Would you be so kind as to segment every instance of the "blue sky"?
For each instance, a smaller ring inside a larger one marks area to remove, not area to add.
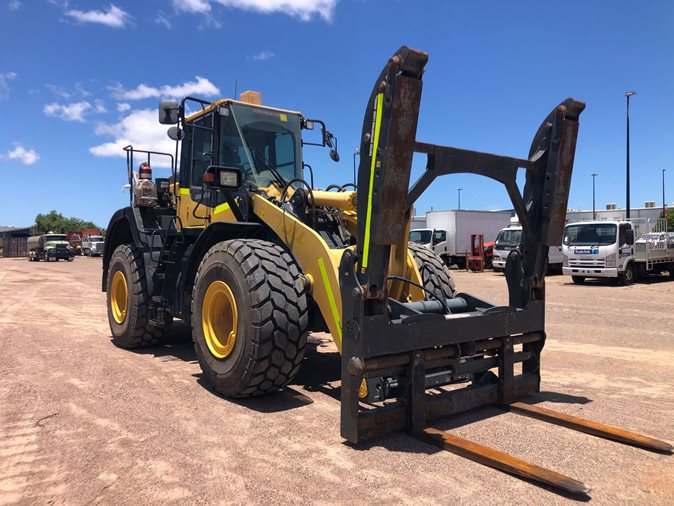
[[[365,106],[375,78],[390,55],[403,43],[429,52],[417,138],[422,141],[524,157],[538,124],[557,103],[569,96],[588,102],[581,124],[569,207],[592,208],[592,172],[597,172],[597,206],[610,202],[625,203],[625,90],[638,91],[631,101],[632,207],[654,199],[661,206],[661,170],[666,168],[667,201],[674,202],[674,165],[671,151],[674,141],[674,1],[576,1],[556,2],[522,1],[250,0],[108,0],[0,0],[0,112],[0,173],[4,190],[0,205],[0,225],[32,225],[35,214],[55,210],[106,226],[110,215],[129,200],[120,188],[125,181],[125,161],[119,148],[126,143],[167,148],[166,127],[155,124],[158,100],[187,93],[210,99],[233,96],[235,88],[260,90],[265,104],[302,111],[308,117],[322,118],[339,140],[342,162],[333,163],[324,149],[306,148],[305,160],[313,165],[318,186],[349,182]],[[462,187],[462,208],[487,209],[509,207],[509,199],[499,185],[471,175],[441,178],[418,202],[418,210],[456,208],[456,187]],[[415,160],[415,175],[423,161]]]

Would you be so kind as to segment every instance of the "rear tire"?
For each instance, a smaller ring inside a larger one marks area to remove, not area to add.
[[[581,285],[585,283],[585,280],[586,278],[582,276],[572,276],[572,280],[574,284],[576,284]]]
[[[308,304],[305,285],[299,267],[293,258],[279,246],[264,240],[237,240],[219,242],[207,252],[199,265],[193,289],[191,313],[196,354],[206,379],[220,393],[229,397],[255,396],[272,392],[285,387],[298,372],[303,359],[308,330]]]
[[[408,246],[419,270],[423,281],[424,288],[439,298],[453,298],[455,294],[455,283],[447,266],[443,260],[427,248],[410,242]],[[428,292],[425,298],[429,298]]]
[[[134,245],[123,244],[116,248],[111,258],[106,286],[108,319],[114,342],[117,346],[128,349],[161,344],[169,326],[157,327],[150,322],[148,316],[148,305],[150,298],[147,289],[144,264],[142,254]]]

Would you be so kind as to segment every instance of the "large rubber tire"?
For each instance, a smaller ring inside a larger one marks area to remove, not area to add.
[[[572,276],[572,280],[574,284],[576,284],[581,285],[585,283],[585,279],[587,279],[583,276]]]
[[[198,269],[192,295],[192,324],[196,355],[206,379],[220,393],[228,397],[244,397],[265,394],[283,388],[295,377],[303,360],[308,331],[308,304],[304,279],[295,260],[279,246],[262,240],[237,240],[222,241],[210,248],[203,258]],[[212,284],[226,285],[235,303],[236,327],[231,331],[235,337],[232,347],[219,357],[209,348],[204,329],[208,324],[208,316],[204,319],[204,305],[206,293]]]
[[[443,297],[443,293],[446,298],[453,298],[455,294],[455,283],[448,268],[443,260],[427,248],[410,242],[408,246],[419,270],[423,281],[424,288],[432,293],[438,298]],[[433,298],[427,294],[426,298]]]
[[[141,252],[133,245],[124,244],[117,247],[113,253],[110,262],[106,286],[108,319],[113,337],[113,342],[120,347],[128,349],[162,344],[164,337],[169,326],[157,327],[150,322],[148,316],[148,303],[150,299],[147,289],[144,264]],[[126,306],[125,315],[121,322],[116,322],[111,301],[113,297],[112,290],[113,280],[117,272],[121,272],[127,288]]]

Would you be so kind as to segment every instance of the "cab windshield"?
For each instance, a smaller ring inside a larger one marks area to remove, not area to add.
[[[49,235],[45,237],[45,241],[47,242],[58,241],[67,241],[67,236],[65,235]]]
[[[616,236],[617,228],[615,224],[577,224],[575,225],[568,225],[565,229],[563,243],[568,246],[595,246],[610,245],[616,243]]]
[[[501,246],[517,246],[520,244],[522,231],[520,230],[512,230],[505,229],[500,231],[496,239],[495,244],[496,247]]]
[[[427,244],[431,242],[432,232],[431,230],[412,230],[409,234],[409,241],[414,243],[421,244]]]
[[[300,152],[300,120],[299,115],[235,103],[231,103],[230,116],[222,118],[220,132],[220,165],[239,167],[244,173],[246,182],[255,186],[263,187],[275,182],[283,184],[302,175],[302,162]]]

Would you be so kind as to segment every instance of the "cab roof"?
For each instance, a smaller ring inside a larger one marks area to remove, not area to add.
[[[235,100],[228,98],[224,98],[215,101],[205,108],[190,115],[185,118],[185,122],[189,123],[212,111],[217,107],[223,104],[230,104],[234,103],[243,105],[254,108],[269,110],[281,113],[296,115],[300,117],[303,117],[301,113],[297,111],[276,108],[263,105],[254,104],[247,102]]]

